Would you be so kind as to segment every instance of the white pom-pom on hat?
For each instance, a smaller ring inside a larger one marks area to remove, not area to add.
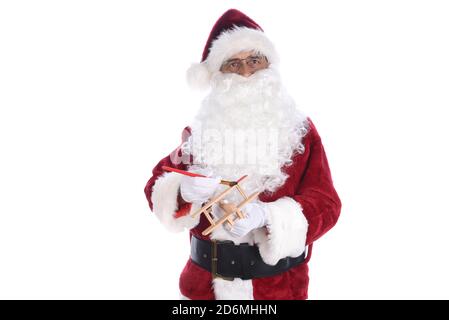
[[[210,82],[211,74],[208,69],[205,62],[201,62],[203,63],[192,63],[192,64],[187,71],[186,78],[187,76],[187,82],[190,87],[194,89],[203,90],[208,89],[210,85]]]

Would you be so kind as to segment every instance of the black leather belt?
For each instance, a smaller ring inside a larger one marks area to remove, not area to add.
[[[212,273],[213,277],[219,277],[227,280],[231,280],[235,278],[240,278],[244,280],[272,276],[283,272],[304,262],[305,258],[305,252],[299,256],[294,258],[290,257],[283,258],[274,266],[264,263],[261,257],[257,246],[253,246],[246,243],[238,245],[234,245],[232,241],[209,241],[200,239],[192,235],[191,240],[191,260],[196,264]]]

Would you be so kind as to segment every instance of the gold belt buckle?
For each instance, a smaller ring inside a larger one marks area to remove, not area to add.
[[[218,258],[217,241],[215,240],[211,240],[212,244],[211,263],[211,269],[212,277],[213,279],[218,278],[220,278],[224,280],[232,281],[235,279],[232,277],[225,277],[219,274],[218,273]]]

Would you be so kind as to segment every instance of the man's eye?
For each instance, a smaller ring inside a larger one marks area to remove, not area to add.
[[[232,62],[230,66],[233,68],[238,68],[239,64],[235,62],[233,64]]]
[[[250,59],[248,64],[251,66],[255,66],[260,64],[261,62],[259,58],[254,58]]]

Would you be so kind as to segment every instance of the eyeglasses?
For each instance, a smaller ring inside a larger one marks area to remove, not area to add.
[[[268,61],[266,57],[261,55],[253,55],[243,59],[232,59],[228,60],[221,65],[220,71],[227,73],[239,73],[243,66],[244,62],[252,72],[254,72],[267,67]]]

